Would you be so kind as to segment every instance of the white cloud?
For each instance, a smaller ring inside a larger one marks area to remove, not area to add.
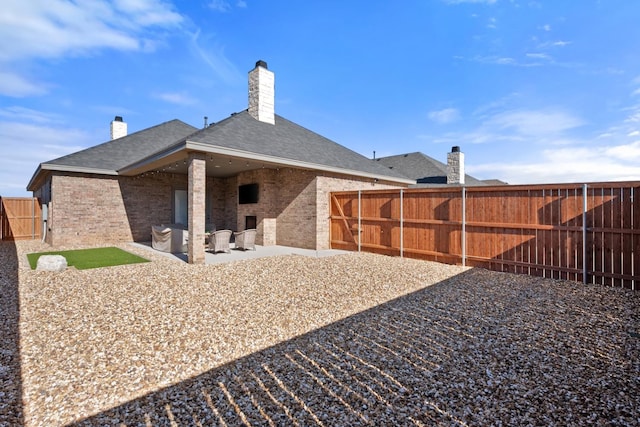
[[[191,42],[190,47],[201,60],[205,63],[224,81],[230,84],[233,84],[244,80],[244,78],[231,61],[227,59],[224,52],[224,48],[219,46],[207,37],[201,42],[201,33],[198,31],[191,35]],[[201,44],[207,47],[202,47]]]
[[[444,0],[445,3],[450,4],[457,4],[470,3],[491,4],[495,4],[497,0]]]
[[[606,148],[604,152],[607,156],[610,156],[619,159],[627,160],[632,161],[636,161],[640,160],[640,141],[636,141],[629,144],[620,145]],[[636,135],[640,134],[639,132],[636,132]]]
[[[507,131],[517,135],[528,136],[556,135],[565,131],[576,128],[584,124],[583,120],[571,113],[560,110],[548,109],[550,110],[516,110],[499,113],[490,118],[483,126],[504,132]]]
[[[469,129],[432,136],[427,139],[433,143],[451,145],[482,144],[491,145],[491,150],[504,153],[504,157],[482,163],[470,156],[467,160],[467,173],[481,179],[497,178],[513,184],[526,183],[583,182],[640,179],[640,140],[627,143],[619,143],[620,134],[590,139],[576,133],[586,122],[575,113],[556,107],[541,109],[520,109],[508,108],[506,102],[502,100],[480,110],[482,114],[473,115],[479,121]],[[515,153],[522,152],[523,148],[529,154],[517,159],[510,157]],[[483,150],[475,148],[469,151],[479,153]]]
[[[52,123],[59,122],[63,119],[56,114],[43,112],[19,106],[12,106],[0,109],[0,116],[11,121],[25,121],[35,123]]]
[[[196,103],[196,99],[193,98],[183,92],[166,92],[164,93],[159,93],[154,95],[155,98],[174,104],[181,105],[192,105]]]
[[[510,162],[506,161],[466,166],[468,173],[478,176],[487,177],[495,177],[513,184],[540,183],[587,182],[636,180],[640,179],[640,166],[635,162],[628,162],[620,159],[615,156],[611,156],[609,152],[612,148],[597,148],[585,146],[581,147],[570,147],[559,149],[545,150],[529,162]]]
[[[75,2],[63,0],[4,0],[0,17],[0,65],[5,71],[0,72],[0,95],[15,97],[25,97],[47,94],[50,85],[29,77],[27,73],[17,71],[18,64],[35,59],[48,59],[65,57],[71,55],[93,55],[99,49],[110,49],[147,52],[155,50],[164,36],[155,31],[173,28],[179,28],[184,19],[181,15],[173,11],[172,6],[164,0],[99,0]]]
[[[458,110],[454,108],[447,108],[442,110],[432,111],[428,113],[428,118],[433,121],[440,124],[447,124],[456,121],[460,118],[460,114]]]
[[[548,54],[542,53],[528,53],[527,52],[526,57],[534,59],[536,59],[550,60],[552,59]]]
[[[124,50],[140,50],[150,45],[146,33],[156,27],[175,27],[183,21],[182,16],[172,10],[169,4],[161,0],[118,0],[114,2],[99,0],[88,2],[72,2],[60,0],[8,0],[3,3],[0,19],[0,61],[14,61],[31,58],[55,58],[70,54],[89,54],[100,48],[110,48]]]
[[[10,72],[4,72],[0,71],[0,95],[19,98],[22,97],[43,95],[43,94],[47,93],[48,89],[47,85],[37,82],[29,80],[23,76]]]
[[[231,10],[231,6],[228,1],[222,0],[213,0],[208,3],[208,7],[211,9],[216,11],[225,13],[230,11]]]
[[[211,0],[208,4],[209,8],[215,11],[224,13],[232,11],[232,6],[230,2],[226,0]],[[247,3],[243,0],[239,0],[235,2],[235,6],[242,9],[247,8]]]
[[[61,123],[56,125],[53,124],[58,116],[26,109],[2,109],[2,116],[17,120],[15,121],[0,121],[0,140],[4,141],[0,146],[0,158],[2,158],[2,168],[0,168],[0,183],[2,183],[2,196],[27,196],[26,187],[38,165],[43,162],[83,149],[91,144],[91,136],[83,131],[65,126]],[[21,123],[19,119],[34,120],[46,124]]]

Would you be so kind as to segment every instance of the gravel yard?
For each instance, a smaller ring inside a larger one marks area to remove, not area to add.
[[[62,273],[30,272],[24,254],[48,248],[33,242],[0,243],[1,328],[0,353],[0,425],[52,426],[61,425],[301,425],[640,425],[640,293],[406,259],[356,253],[325,258],[282,256],[215,265],[195,266],[171,260],[146,249],[125,245],[121,247],[154,262],[82,271],[70,269]]]

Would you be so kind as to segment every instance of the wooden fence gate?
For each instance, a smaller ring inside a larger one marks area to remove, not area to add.
[[[332,248],[364,251],[480,267],[494,270],[637,289],[640,285],[640,182],[483,187],[463,187],[431,189],[376,190],[331,193],[330,238]]]
[[[42,238],[42,214],[40,205],[37,198],[10,198],[2,197],[0,200],[0,240],[15,240],[38,239]]]

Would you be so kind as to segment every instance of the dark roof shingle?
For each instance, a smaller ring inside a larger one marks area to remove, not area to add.
[[[52,165],[88,168],[92,169],[116,171],[139,159],[143,158],[168,147],[174,144],[181,139],[195,132],[198,129],[179,120],[175,119],[125,136],[43,163],[47,165]]]
[[[405,175],[376,163],[364,156],[280,116],[275,115],[275,125],[264,123],[255,119],[245,110],[207,128],[201,130],[186,138],[190,141],[286,159],[320,165],[396,178],[407,179]]]

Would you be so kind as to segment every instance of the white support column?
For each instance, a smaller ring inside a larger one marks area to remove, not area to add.
[[[206,185],[206,156],[202,153],[190,153],[188,160],[188,258],[188,262],[194,264],[204,264],[205,260],[205,217]]]

